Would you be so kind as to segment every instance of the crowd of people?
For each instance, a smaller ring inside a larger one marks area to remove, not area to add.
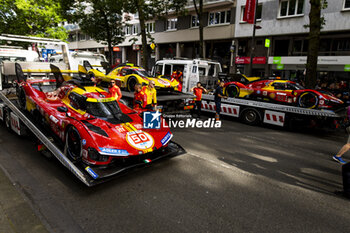
[[[332,94],[339,99],[340,99],[345,103],[348,105],[350,105],[349,91],[349,86],[347,82],[345,81],[332,81],[325,79],[322,80],[322,82],[319,78],[315,87],[316,90],[322,90],[330,92]]]

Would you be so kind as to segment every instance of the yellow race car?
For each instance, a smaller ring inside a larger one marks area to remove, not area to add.
[[[138,83],[142,85],[147,85],[152,79],[155,83],[156,89],[174,89],[178,86],[179,82],[177,80],[164,78],[160,76],[156,77],[152,77],[146,70],[140,67],[134,65],[130,63],[126,63],[115,68],[106,75],[99,71],[95,69],[89,69],[89,67],[85,66],[88,74],[92,75],[96,78],[103,83],[108,83],[112,80],[116,80],[117,85],[122,88],[124,88],[132,93],[134,90],[134,86]]]

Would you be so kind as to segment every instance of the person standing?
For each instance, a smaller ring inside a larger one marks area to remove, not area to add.
[[[136,109],[145,109],[146,107],[147,101],[147,97],[145,93],[142,90],[141,84],[137,83],[136,85],[135,83],[135,90],[134,95],[133,108]]]
[[[215,117],[217,121],[220,120],[221,106],[221,100],[222,98],[226,99],[228,97],[224,96],[223,91],[224,82],[222,81],[221,81],[216,89],[214,93],[214,100],[216,107],[216,115]]]
[[[347,130],[348,136],[347,143],[344,145],[342,147],[338,152],[337,154],[332,157],[334,160],[342,164],[344,164],[347,162],[343,160],[342,157],[350,148],[350,125],[349,123],[347,127],[346,128],[346,132]],[[350,107],[347,108],[347,113],[348,121],[350,121]]]
[[[108,89],[109,93],[113,96],[112,97],[116,99],[116,101],[119,101],[121,99],[122,95],[120,88],[116,85],[116,81],[115,80],[111,80],[110,83],[110,85]]]
[[[194,100],[195,102],[195,109],[193,110],[197,111],[197,117],[200,118],[201,114],[202,96],[203,92],[205,93],[209,92],[203,87],[202,88],[201,82],[197,82],[197,84],[196,86],[191,88],[191,92],[193,92],[195,96]]]
[[[156,109],[157,101],[156,91],[155,86],[155,82],[152,80],[150,80],[148,85],[143,87],[142,90],[146,95],[147,99],[147,102],[145,108],[147,109],[154,110]]]

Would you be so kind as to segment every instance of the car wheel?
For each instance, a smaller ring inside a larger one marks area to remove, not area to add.
[[[312,109],[317,107],[318,103],[319,100],[317,95],[315,93],[311,92],[304,92],[299,96],[298,103],[299,107],[308,108]]]
[[[229,97],[239,97],[239,92],[240,92],[239,88],[235,85],[229,85],[226,89],[226,95]]]
[[[261,115],[259,111],[255,109],[251,108],[247,108],[242,111],[241,116],[240,116],[244,123],[251,125],[256,125],[260,123],[261,121]]]
[[[127,82],[127,87],[129,92],[134,92],[136,83],[137,83],[137,81],[134,77],[130,77]]]
[[[73,126],[71,126],[67,131],[66,136],[64,152],[65,155],[75,162],[75,161],[79,161],[81,158],[81,153],[82,149],[81,138],[79,133],[77,129]]]

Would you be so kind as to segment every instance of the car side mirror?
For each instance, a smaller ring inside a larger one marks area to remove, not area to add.
[[[68,112],[68,108],[65,106],[60,106],[56,108],[58,109],[57,110],[60,112],[68,113],[66,112]]]

